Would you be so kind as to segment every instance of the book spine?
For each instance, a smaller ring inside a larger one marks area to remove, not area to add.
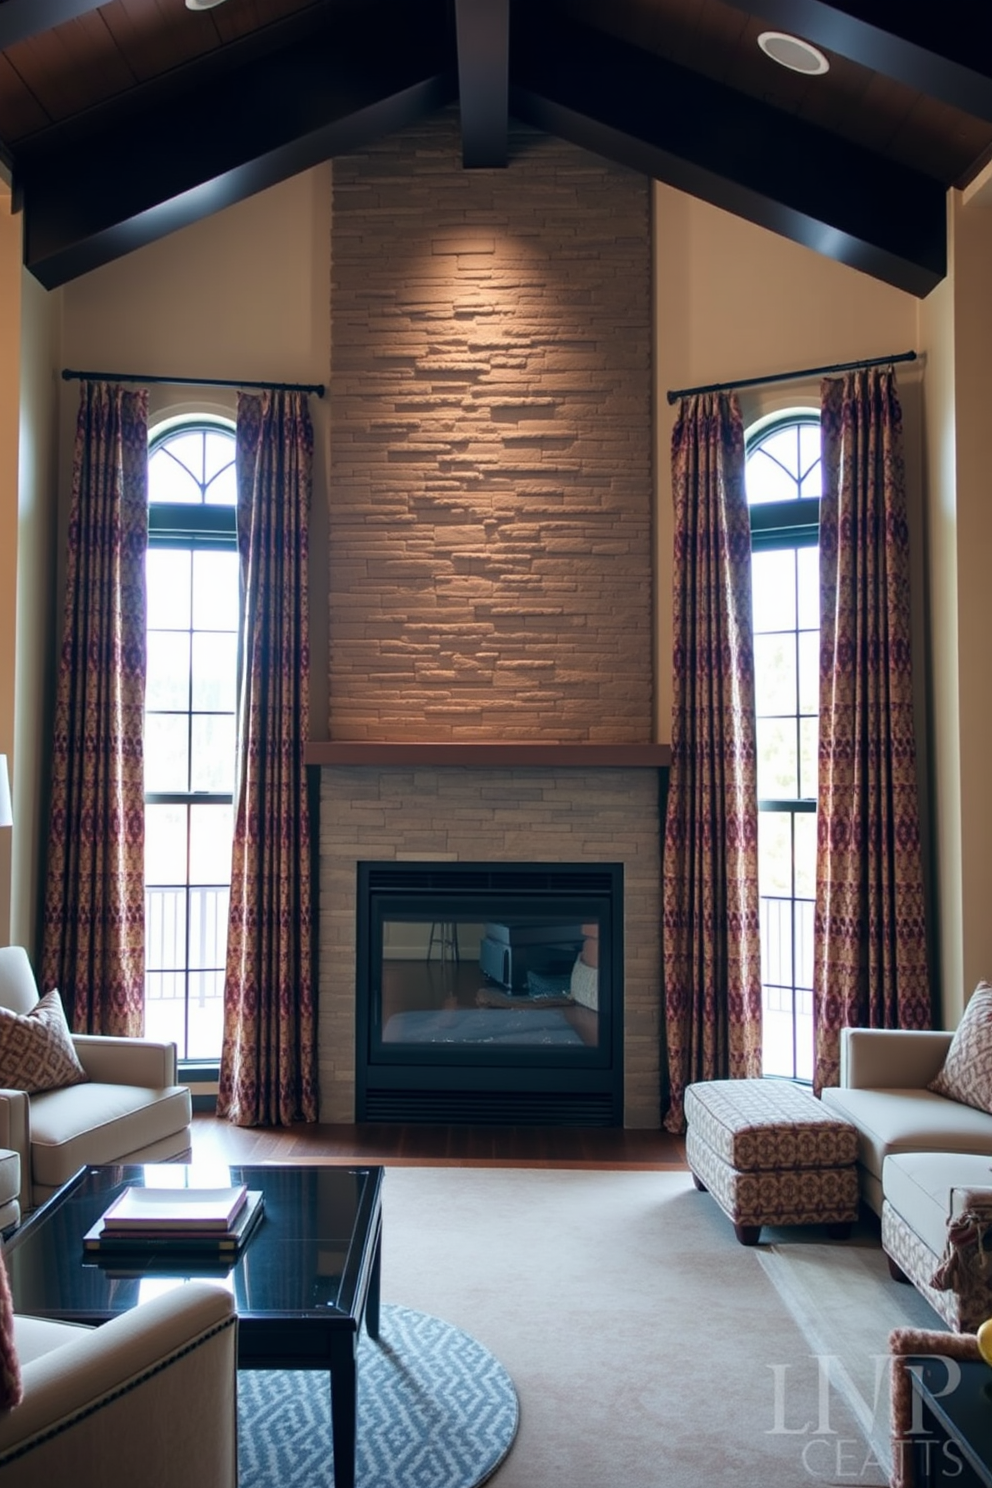
[[[223,1257],[236,1254],[240,1245],[238,1240],[220,1241],[210,1244],[194,1242],[190,1243],[177,1243],[172,1236],[166,1241],[144,1241],[140,1243],[107,1241],[86,1241],[84,1248],[87,1254],[122,1256],[176,1256],[185,1255],[198,1258]]]

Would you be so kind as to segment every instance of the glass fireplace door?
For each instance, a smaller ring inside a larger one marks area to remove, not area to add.
[[[401,864],[359,864],[359,923],[356,1019],[360,1064],[364,1063],[367,1087],[379,1088],[397,1080],[418,1088],[554,1089],[569,1085],[568,1075],[596,1074],[600,1085],[609,1086],[620,1062],[622,1013],[620,865],[479,865]]]

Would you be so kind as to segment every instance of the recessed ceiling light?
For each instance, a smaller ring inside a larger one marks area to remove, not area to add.
[[[758,36],[758,44],[764,53],[781,66],[809,76],[825,74],[829,69],[829,62],[825,55],[810,43],[788,34],[775,31],[766,31]]]
[[[215,7],[220,4],[224,3],[224,0],[185,0],[186,8],[195,11],[204,11]]]

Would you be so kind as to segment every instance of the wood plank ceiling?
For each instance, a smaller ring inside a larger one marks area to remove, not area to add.
[[[942,6],[890,0],[761,0],[760,13],[738,0],[228,0],[212,9],[192,10],[179,0],[0,0],[0,158],[24,218],[24,263],[50,288],[286,177],[458,102],[465,169],[500,169],[507,164],[510,115],[680,188],[922,297],[944,274],[946,188],[967,185],[992,158],[992,7],[987,0],[949,0]],[[760,33],[778,28],[820,46],[831,66],[823,76],[806,76],[778,67],[757,46]]]

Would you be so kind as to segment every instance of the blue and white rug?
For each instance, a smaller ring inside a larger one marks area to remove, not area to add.
[[[379,1342],[362,1333],[358,1351],[356,1488],[475,1488],[489,1478],[508,1453],[518,1428],[519,1408],[514,1384],[500,1362],[475,1339],[439,1318],[394,1305],[382,1305]],[[323,1371],[239,1371],[238,1379],[239,1488],[333,1488],[329,1378]]]

